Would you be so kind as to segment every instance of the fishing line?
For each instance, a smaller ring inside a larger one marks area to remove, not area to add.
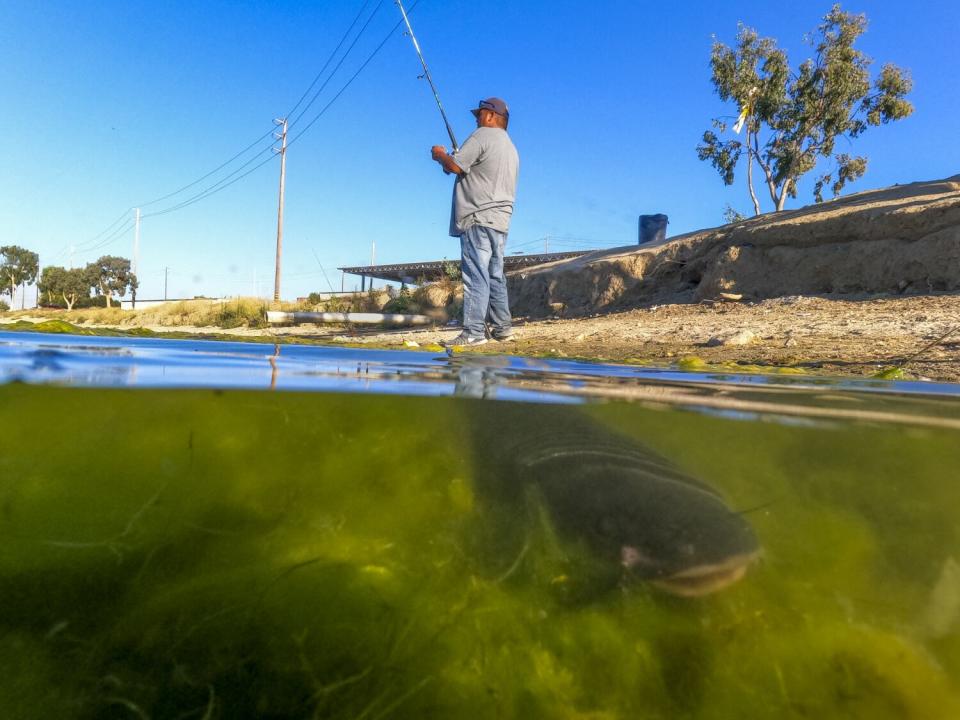
[[[311,247],[311,251],[320,268],[323,275],[326,280],[331,292],[334,293],[336,292],[332,284],[327,276],[322,264],[319,259],[315,251]]]
[[[912,355],[896,367],[902,369],[926,352],[937,345],[960,329],[960,325],[955,325],[947,330],[945,333],[938,337],[932,342],[928,344]]]
[[[783,498],[779,498],[765,502],[759,505],[742,510],[738,510],[734,511],[734,514],[739,515],[745,515],[766,509],[778,503]]]
[[[400,10],[402,17],[412,41],[416,52],[419,58],[424,71],[423,77],[428,81],[450,138],[453,152],[457,152],[460,149],[451,126],[441,103],[438,92],[432,78],[409,20],[408,15],[404,8],[401,0],[395,0],[396,4]],[[411,7],[411,13],[416,4]]]

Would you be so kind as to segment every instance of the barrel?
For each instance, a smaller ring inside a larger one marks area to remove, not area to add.
[[[649,243],[663,243],[666,238],[666,229],[668,222],[668,216],[664,214],[639,215],[639,244],[642,245]]]

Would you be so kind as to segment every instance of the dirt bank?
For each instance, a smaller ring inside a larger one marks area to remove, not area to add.
[[[558,313],[570,317],[658,304],[688,303],[719,298],[721,293],[736,294],[750,300],[796,295],[920,294],[960,290],[960,175],[945,179],[864,192],[796,210],[769,214],[737,223],[672,238],[658,247],[636,246],[600,251],[573,260],[554,263],[517,273],[510,278],[511,303],[515,314],[539,318]]]
[[[903,366],[905,376],[960,383],[960,294],[938,294],[903,298],[837,299],[792,296],[753,303],[733,302],[661,305],[589,317],[544,319],[517,323],[517,343],[490,343],[469,352],[499,352],[662,364],[679,363],[696,369],[698,358],[708,364],[728,363],[772,369],[790,368],[815,374],[869,376],[895,366]],[[414,342],[424,347],[455,335],[457,330],[423,330],[386,334],[335,336],[338,342],[399,346]]]

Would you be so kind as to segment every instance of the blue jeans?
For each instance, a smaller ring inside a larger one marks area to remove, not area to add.
[[[468,336],[477,338],[485,336],[485,319],[489,318],[494,334],[506,333],[511,328],[511,318],[508,302],[506,282],[503,270],[504,251],[507,235],[488,227],[475,225],[468,228],[461,236],[461,271],[464,288],[463,329]]]

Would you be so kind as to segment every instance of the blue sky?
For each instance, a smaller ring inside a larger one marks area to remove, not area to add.
[[[272,294],[279,164],[275,159],[219,193],[182,209],[155,216],[209,186],[269,146],[272,120],[287,113],[306,90],[362,6],[363,0],[328,2],[77,2],[6,0],[0,3],[0,129],[4,161],[0,174],[0,244],[18,244],[40,253],[42,265],[82,265],[105,253],[132,257],[133,231],[123,229],[135,206],[143,206],[139,263],[142,299],[163,296],[166,267],[170,296]],[[727,189],[711,166],[696,159],[696,144],[714,116],[736,114],[713,94],[708,65],[712,35],[733,43],[739,20],[778,40],[794,66],[810,54],[802,36],[816,27],[831,2],[780,4],[736,2],[660,3],[620,0],[589,4],[567,0],[420,0],[410,17],[460,142],[474,127],[469,110],[482,96],[501,95],[511,104],[511,134],[521,154],[520,186],[508,251],[609,247],[636,243],[638,214],[662,212],[670,215],[670,236],[720,224],[726,203],[747,214],[750,204],[741,178]],[[355,81],[287,151],[283,298],[342,287],[338,266],[369,264],[374,241],[377,264],[459,257],[458,241],[446,236],[451,182],[429,158],[429,146],[448,139],[410,41],[397,30]],[[868,173],[850,191],[960,174],[960,95],[956,82],[960,4],[952,1],[906,3],[883,0],[844,4],[846,10],[866,13],[871,26],[858,45],[880,65],[888,61],[910,70],[916,113],[905,121],[871,129],[849,149],[870,158]],[[337,74],[289,135],[296,137],[362,64],[400,18],[394,2],[385,0]],[[253,149],[223,171],[175,196],[145,205],[202,177],[259,138]],[[792,207],[812,202],[809,175]],[[369,0],[365,19],[379,0]]]

